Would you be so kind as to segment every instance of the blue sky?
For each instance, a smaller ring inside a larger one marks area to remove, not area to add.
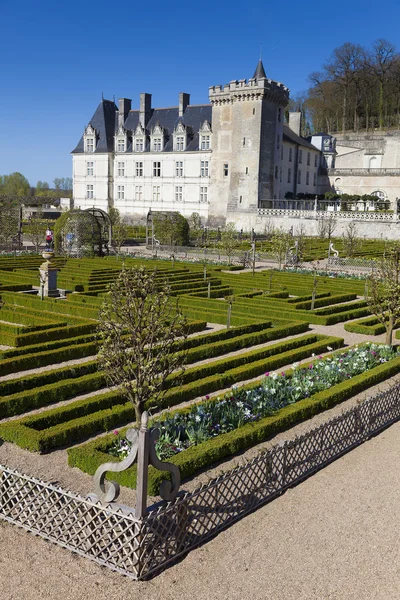
[[[34,186],[37,181],[71,176],[72,162],[70,154],[99,103],[103,91],[106,99],[131,97],[133,108],[138,108],[140,92],[153,93],[153,106],[176,106],[179,91],[191,93],[191,103],[207,103],[209,86],[252,76],[259,57],[260,43],[267,76],[282,82],[295,94],[307,88],[309,73],[319,69],[334,48],[347,41],[368,45],[377,38],[386,38],[396,44],[400,9],[399,1],[387,0],[380,8],[371,0],[324,3],[320,0],[272,2],[258,0],[173,3],[159,0],[147,3],[76,0],[66,2],[21,0],[17,3],[8,3],[1,8],[2,32],[0,39],[1,92],[0,97],[0,175],[20,170]]]

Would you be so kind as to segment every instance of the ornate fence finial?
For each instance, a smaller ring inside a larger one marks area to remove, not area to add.
[[[145,516],[147,512],[147,494],[148,468],[151,464],[157,469],[171,473],[172,481],[164,480],[160,486],[160,495],[163,500],[168,501],[174,500],[178,493],[181,481],[179,468],[174,464],[160,461],[156,454],[155,445],[159,438],[160,432],[158,428],[148,429],[149,415],[146,410],[141,417],[140,429],[132,428],[127,430],[126,437],[132,446],[128,456],[120,462],[107,462],[98,467],[94,477],[95,494],[91,495],[92,500],[99,501],[103,504],[108,504],[116,501],[120,492],[119,483],[112,481],[105,483],[105,479],[107,471],[116,472],[121,472],[129,468],[137,461],[136,507],[135,512],[137,519]]]
[[[105,479],[107,471],[117,472],[121,472],[129,468],[135,462],[138,451],[138,444],[139,440],[138,431],[133,428],[129,428],[126,433],[126,439],[130,442],[132,446],[128,456],[120,462],[107,462],[98,467],[94,476],[94,482],[95,494],[98,500],[103,504],[107,504],[114,501],[118,498],[120,491],[120,487],[118,483],[113,481],[109,482],[106,488]]]

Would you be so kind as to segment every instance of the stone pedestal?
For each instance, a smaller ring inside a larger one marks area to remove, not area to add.
[[[54,257],[54,253],[50,252],[43,252],[42,256],[47,259],[39,268],[40,278],[40,293],[42,297],[58,297],[59,293],[57,287],[57,268],[55,264],[50,261]]]

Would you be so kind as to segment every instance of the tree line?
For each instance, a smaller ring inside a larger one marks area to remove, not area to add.
[[[64,178],[54,178],[52,188],[47,181],[38,181],[36,186],[31,186],[25,176],[19,172],[15,172],[7,175],[0,175],[0,196],[7,196],[11,198],[32,197],[50,197],[59,198],[60,196],[67,197],[72,196],[72,178],[68,177]]]
[[[290,110],[300,110],[303,114],[303,136],[322,131],[330,133],[352,131],[369,131],[379,128],[400,128],[400,54],[390,40],[378,39],[368,47],[348,42],[335,49],[320,71],[312,73],[309,77],[310,87],[305,93],[300,94],[291,101]]]

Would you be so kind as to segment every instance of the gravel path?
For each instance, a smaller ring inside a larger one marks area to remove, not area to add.
[[[191,598],[202,600],[393,600],[399,599],[400,577],[399,565],[400,508],[398,497],[400,490],[400,473],[398,467],[400,451],[400,424],[396,424],[376,438],[371,440],[219,535],[212,541],[191,553],[180,562],[149,582],[134,582],[8,524],[0,522],[0,597],[4,600],[119,600],[132,597],[141,597],[147,600],[185,600]]]
[[[147,600],[196,598],[221,600],[242,599],[256,600],[395,599],[399,598],[400,574],[397,568],[399,528],[397,493],[400,486],[400,475],[397,468],[400,451],[400,424],[396,424],[379,436],[343,457],[318,474],[238,523],[150,582],[136,583],[10,525],[0,522],[0,600],[39,600],[43,598],[67,600],[119,600],[139,593]],[[28,452],[8,443],[0,443],[0,463],[85,495],[92,489],[92,478],[79,470],[68,467],[66,450],[60,450],[44,456]],[[362,400],[400,381],[398,375],[307,421],[184,483],[184,489],[192,490],[224,470],[228,470],[282,439],[288,439],[305,432]],[[344,338],[346,346],[367,341],[384,341],[384,336],[365,336],[344,331],[344,323],[328,327],[311,324],[311,331]],[[122,489],[120,501],[131,505],[135,502],[133,490]]]

